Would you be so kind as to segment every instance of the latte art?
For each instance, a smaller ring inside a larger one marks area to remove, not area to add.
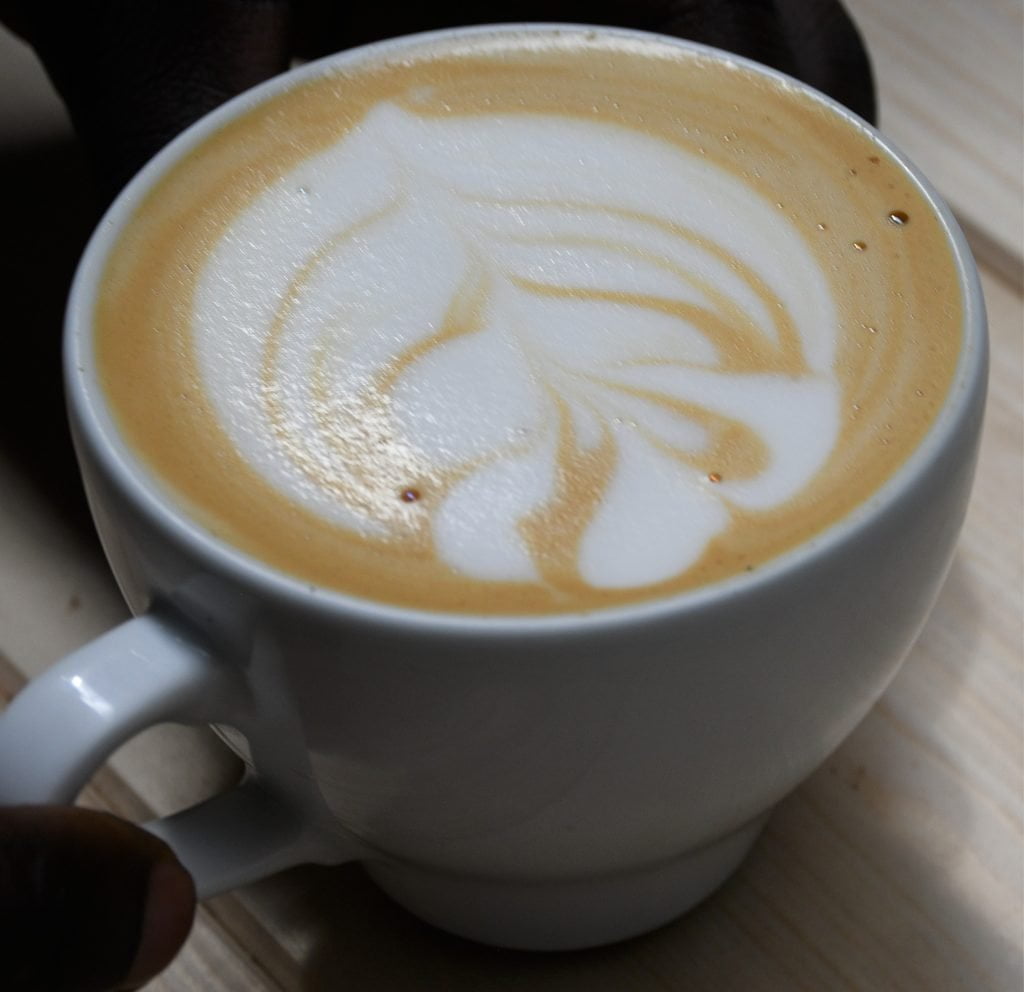
[[[670,579],[691,565],[730,521],[730,505],[771,510],[798,492],[824,464],[839,435],[839,387],[832,370],[838,325],[826,280],[798,232],[752,189],[689,153],[613,125],[529,115],[438,121],[385,104],[373,110],[351,135],[282,178],[234,221],[208,262],[196,296],[193,331],[204,384],[233,443],[267,481],[311,511],[366,537],[417,541],[456,571],[475,578],[534,582],[582,579],[592,587],[644,585]]]
[[[757,565],[837,519],[885,479],[921,435],[944,392],[958,351],[959,313],[951,257],[918,192],[870,139],[834,114],[728,64],[653,41],[648,51],[568,34],[540,46],[526,36],[412,46],[410,60],[349,68],[275,97],[200,147],[152,196],[110,267],[108,314],[98,313],[98,350],[106,354],[112,399],[145,459],[211,530],[292,573],[362,595],[432,607],[509,612],[587,608],[682,589]],[[130,319],[152,330],[123,357],[117,336]],[[917,345],[912,324],[931,314],[941,326],[935,344]]]

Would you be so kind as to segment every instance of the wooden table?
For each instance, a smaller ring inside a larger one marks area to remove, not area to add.
[[[884,130],[930,175],[958,213],[981,265],[991,324],[993,361],[990,403],[977,486],[960,550],[935,613],[896,682],[848,741],[813,777],[781,804],[752,856],[726,886],[696,911],[655,934],[615,947],[577,954],[533,955],[482,948],[431,930],[389,903],[354,867],[297,870],[205,904],[183,954],[150,988],[167,992],[186,990],[409,990],[577,992],[845,990],[927,992],[1021,989],[1024,678],[1022,674],[1022,239],[1022,9],[1016,0],[847,0],[875,57]],[[0,35],[0,186],[6,194],[0,248],[6,269],[4,297],[13,312],[3,340],[27,364],[36,393],[3,398],[0,444],[0,700],[8,699],[35,673],[125,616],[88,521],[70,460],[60,403],[55,340],[67,279],[90,222],[82,193],[83,173],[62,111],[30,53],[9,36]],[[234,761],[206,731],[159,726],[124,747],[98,775],[82,800],[135,819],[168,812],[220,787],[237,773]]]

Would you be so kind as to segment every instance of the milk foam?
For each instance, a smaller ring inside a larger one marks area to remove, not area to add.
[[[840,433],[840,387],[833,370],[839,325],[825,275],[797,229],[752,187],[682,147],[610,122],[533,113],[443,118],[415,112],[412,104],[381,103],[339,142],[301,164],[236,216],[202,272],[195,297],[194,342],[201,376],[224,430],[247,461],[290,500],[355,533],[385,540],[423,538],[455,572],[482,580],[545,581],[552,559],[570,558],[579,577],[596,588],[626,588],[664,581],[685,571],[729,524],[733,511],[777,508],[805,488],[830,456]],[[577,532],[539,526],[553,507],[576,505],[583,519]]]

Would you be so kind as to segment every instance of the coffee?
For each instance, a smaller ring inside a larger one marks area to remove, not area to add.
[[[606,31],[496,29],[404,44],[322,67],[226,123],[175,164],[144,199],[110,255],[96,315],[95,348],[101,379],[120,431],[170,497],[217,537],[294,577],[366,598],[415,607],[485,614],[570,612],[665,596],[751,570],[820,533],[870,497],[918,445],[944,400],[960,352],[962,309],[954,260],[944,228],[912,180],[868,132],[803,92],[727,60],[662,41]]]

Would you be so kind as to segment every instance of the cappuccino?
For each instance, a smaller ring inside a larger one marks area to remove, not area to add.
[[[714,53],[610,30],[503,28],[412,39],[313,65],[227,121],[177,160],[142,201],[109,256],[95,317],[94,348],[105,396],[126,442],[172,501],[217,538],[291,576],[352,595],[415,608],[482,614],[572,613],[669,595],[750,571],[821,533],[872,496],[920,443],[944,400],[960,353],[963,316],[954,258],[942,223],[914,181],[867,130],[798,87]]]

